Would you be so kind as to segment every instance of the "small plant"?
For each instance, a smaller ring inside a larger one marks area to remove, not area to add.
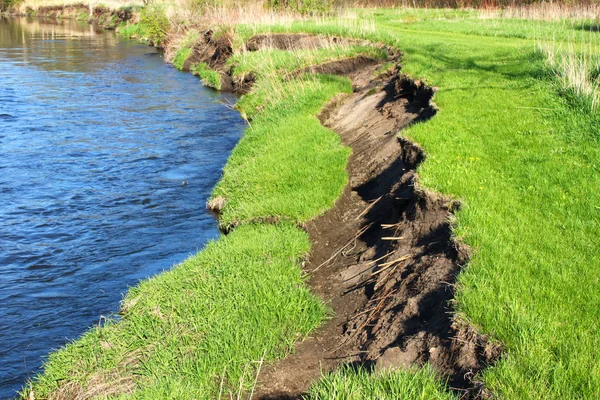
[[[568,98],[570,98],[581,104],[587,104],[592,111],[597,109],[600,104],[600,61],[596,55],[592,52],[584,51],[579,51],[571,42],[567,48],[563,48],[555,43],[548,44],[538,43],[538,48],[541,53],[545,55],[548,64],[550,68],[556,76],[556,80],[562,93]]]
[[[188,59],[192,52],[192,48],[182,48],[177,51],[172,63],[177,69],[182,70],[184,66],[186,60]]]
[[[121,36],[129,39],[134,38],[142,40],[146,37],[144,26],[138,23],[139,24],[127,24],[118,28],[118,32]]]

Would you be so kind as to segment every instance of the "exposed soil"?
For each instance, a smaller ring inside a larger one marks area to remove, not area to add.
[[[226,61],[233,53],[231,35],[225,34],[215,38],[212,29],[204,32],[201,40],[196,43],[192,49],[191,55],[186,60],[183,65],[183,70],[188,71],[195,65],[202,63],[206,64],[212,69],[219,72],[221,76],[221,90],[226,91],[241,91],[240,88],[235,88],[229,72],[230,71],[226,71]]]
[[[192,53],[184,63],[182,70],[189,71],[194,65],[205,63],[212,69],[220,73],[221,77],[221,91],[230,91],[242,94],[249,92],[255,82],[256,78],[252,73],[246,74],[242,80],[232,80],[233,71],[226,66],[226,61],[233,54],[232,39],[230,35],[224,34],[215,39],[213,30],[208,30],[192,49]],[[283,50],[291,50],[312,49],[351,43],[367,43],[363,41],[343,39],[331,36],[317,36],[305,34],[258,34],[249,39],[245,45],[246,50],[251,51],[272,48]],[[305,68],[291,74],[290,78],[307,72],[346,75],[370,65],[379,64],[377,60],[363,56],[359,56],[343,60],[333,61]],[[386,48],[391,55],[397,56],[397,52],[390,48]]]
[[[437,112],[431,101],[434,91],[420,82],[413,81],[396,70],[374,79],[377,63],[353,61],[322,70],[350,76],[355,90],[354,94],[334,99],[319,115],[322,123],[336,132],[353,151],[348,167],[350,182],[333,209],[305,225],[313,244],[312,252],[305,266],[311,288],[328,303],[335,313],[332,319],[311,337],[298,344],[294,354],[263,369],[260,375],[255,399],[300,399],[310,385],[324,373],[343,363],[359,364],[373,369],[400,368],[429,363],[448,379],[450,387],[460,392],[463,398],[479,398],[485,395],[483,387],[476,380],[476,374],[499,357],[502,348],[454,318],[451,306],[456,278],[468,257],[468,249],[453,239],[451,228],[453,213],[461,205],[456,201],[424,190],[418,186],[415,169],[425,156],[417,145],[397,137],[397,133],[409,124],[429,119]]]

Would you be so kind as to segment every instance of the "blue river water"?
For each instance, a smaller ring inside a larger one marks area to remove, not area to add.
[[[219,234],[213,217],[205,209],[205,203],[245,125],[238,113],[226,106],[236,99],[205,89],[197,78],[166,65],[156,50],[82,23],[0,18],[0,399],[10,398],[39,371],[46,354],[80,335],[103,317],[116,313],[126,288],[183,260]]]

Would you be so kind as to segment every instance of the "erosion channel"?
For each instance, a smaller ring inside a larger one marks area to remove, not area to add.
[[[501,348],[455,317],[452,311],[453,285],[460,270],[468,260],[470,250],[452,237],[453,214],[460,206],[460,202],[420,188],[415,170],[425,157],[423,150],[417,145],[397,135],[408,125],[426,121],[438,112],[432,101],[434,90],[421,82],[413,80],[400,72],[400,55],[391,49],[387,50],[396,67],[377,77],[382,63],[361,56],[310,67],[309,72],[344,75],[352,80],[354,93],[334,98],[319,117],[323,125],[337,132],[353,152],[347,167],[350,181],[334,208],[305,225],[314,246],[305,266],[311,288],[333,308],[335,316],[313,335],[298,345],[294,354],[263,369],[258,380],[258,399],[298,399],[320,375],[344,363],[358,364],[376,370],[387,368],[405,368],[430,363],[463,398],[478,398],[486,395],[485,388],[476,380],[476,374],[500,356]],[[307,35],[258,35],[248,41],[247,49],[257,50],[263,47],[290,49],[316,45]]]

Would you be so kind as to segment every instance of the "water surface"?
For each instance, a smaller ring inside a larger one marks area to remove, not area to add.
[[[167,66],[154,49],[104,33],[91,26],[68,21],[53,21],[0,19],[0,399],[12,398],[28,378],[37,373],[46,354],[78,336],[104,316],[114,313],[127,287],[182,260],[218,234],[215,221],[205,210],[204,204],[244,126],[238,114],[222,103],[234,101],[203,87],[198,79]]]

